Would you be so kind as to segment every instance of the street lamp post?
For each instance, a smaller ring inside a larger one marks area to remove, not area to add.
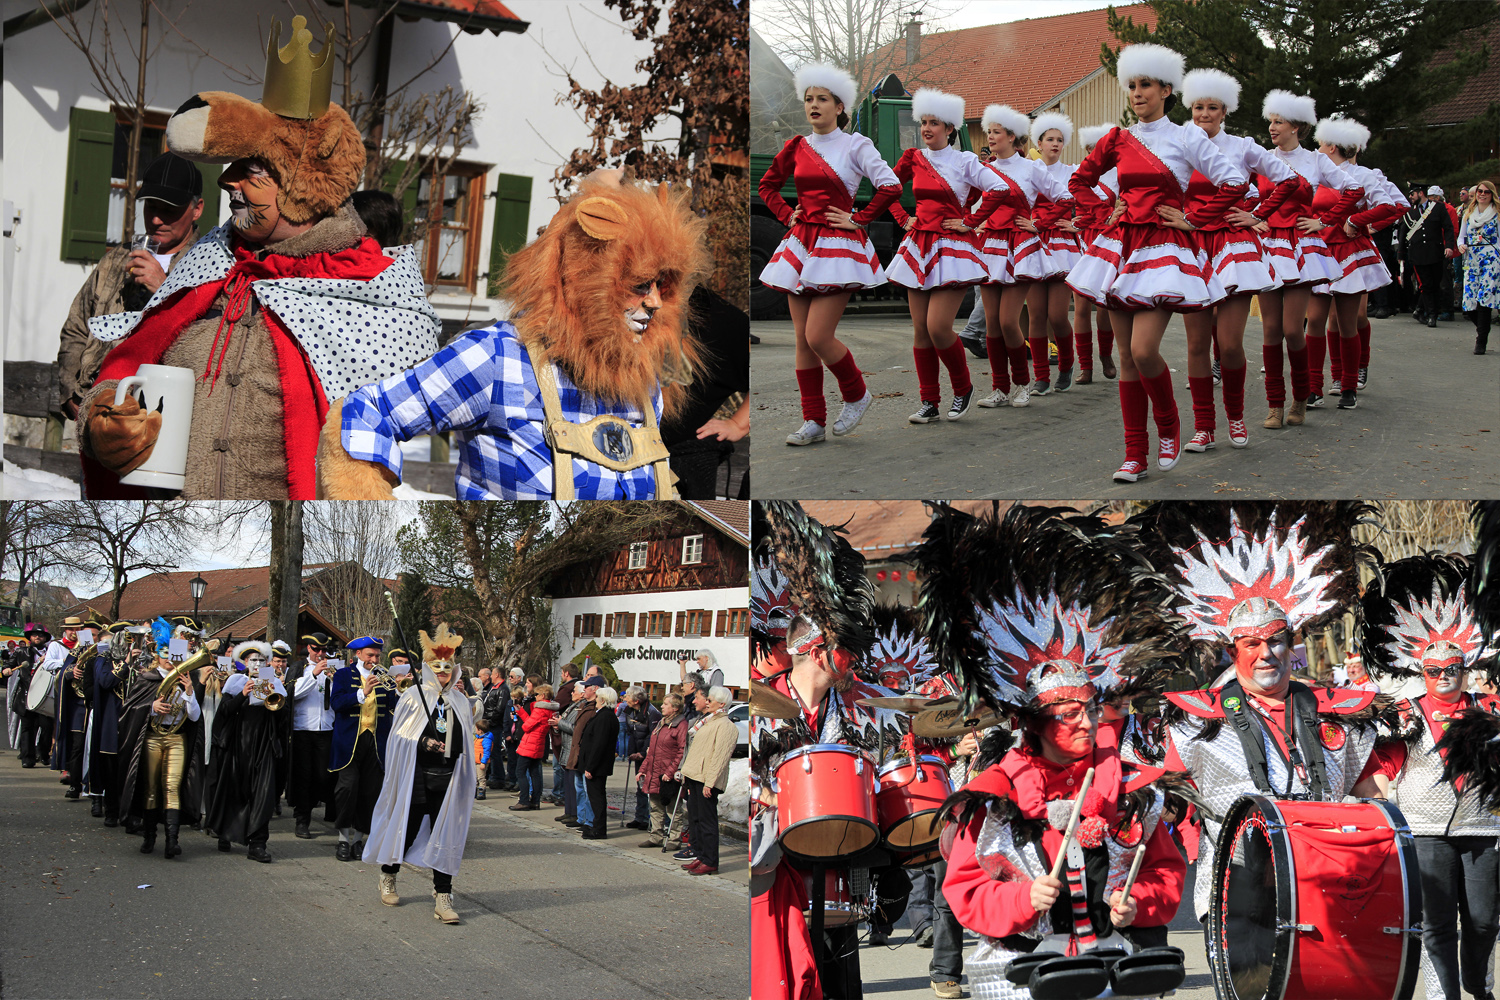
[[[199,606],[199,602],[206,592],[207,582],[200,576],[196,576],[189,581],[190,591],[194,601],[194,620],[197,621]]]

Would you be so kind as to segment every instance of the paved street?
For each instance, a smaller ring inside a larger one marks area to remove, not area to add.
[[[454,901],[464,924],[448,927],[431,918],[429,873],[407,867],[399,877],[400,907],[384,907],[376,895],[377,866],[334,861],[335,833],[314,819],[314,841],[294,839],[290,811],[272,823],[270,866],[248,862],[242,848],[223,856],[203,834],[183,829],[184,855],[165,862],[160,837],[154,855],[138,854],[139,840],[89,817],[87,801],[66,801],[53,770],[22,770],[13,750],[0,753],[0,990],[0,997],[393,997],[615,998],[626,997],[723,998],[748,994],[747,877],[743,842],[725,840],[720,876],[690,877],[660,850],[638,850],[639,831],[619,829],[614,815],[608,842],[585,842],[553,821],[558,809],[512,814],[514,796],[495,793],[476,807]]]
[[[1171,473],[1155,471],[1155,432],[1152,426],[1152,475],[1137,484],[1116,484],[1109,478],[1124,457],[1116,384],[1095,374],[1095,383],[1033,400],[1029,408],[974,409],[960,422],[911,426],[905,418],[919,406],[908,317],[900,314],[844,318],[838,334],[854,350],[877,401],[855,434],[807,447],[786,447],[782,439],[801,425],[790,320],[752,324],[762,343],[752,350],[755,494],[764,498],[1204,498],[1241,499],[1262,497],[1481,498],[1500,488],[1500,351],[1473,356],[1473,327],[1460,319],[1429,330],[1406,315],[1374,321],[1369,383],[1354,411],[1337,411],[1336,398],[1309,412],[1306,425],[1270,431],[1259,426],[1267,413],[1259,367],[1260,321],[1252,316],[1244,340],[1251,346],[1245,409],[1251,444],[1244,451],[1229,448],[1221,396],[1216,394],[1219,445],[1207,454],[1186,453]],[[1181,319],[1173,319],[1163,343],[1187,437],[1191,435],[1191,401],[1187,390],[1185,337]],[[989,393],[989,361],[969,356],[970,370],[982,395]],[[830,419],[837,414],[837,384],[826,376]]]

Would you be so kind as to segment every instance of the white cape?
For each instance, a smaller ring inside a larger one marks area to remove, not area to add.
[[[416,684],[404,691],[396,707],[385,753],[385,776],[362,857],[364,863],[399,864],[406,862],[455,875],[459,870],[473,808],[476,777],[474,750],[473,712],[468,700],[450,687],[441,694],[448,708],[449,718],[460,724],[454,739],[460,740],[462,751],[455,762],[452,778],[434,826],[425,816],[409,852],[404,850],[416,765],[417,744],[427,723]],[[420,684],[428,707],[432,707],[440,689],[429,667],[423,664]]]

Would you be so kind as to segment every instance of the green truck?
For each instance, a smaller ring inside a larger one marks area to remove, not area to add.
[[[22,615],[22,610],[18,605],[0,604],[0,640],[24,637],[24,621]]]
[[[785,295],[759,285],[759,276],[786,232],[758,194],[760,180],[778,151],[795,134],[806,134],[810,129],[801,115],[801,103],[788,79],[782,93],[752,89],[752,121],[763,123],[752,131],[751,166],[752,189],[750,231],[752,279],[751,310],[754,319],[776,319],[788,316]],[[890,73],[880,86],[867,95],[851,117],[852,131],[869,136],[884,159],[893,167],[905,149],[920,145],[919,129],[911,114],[911,98],[899,77]],[[883,264],[888,264],[903,234],[887,214],[869,224],[868,231]],[[904,299],[904,289],[888,285],[855,296],[858,300]],[[865,206],[873,196],[872,185],[865,179],[854,196],[856,208]],[[796,188],[789,177],[780,192],[789,204],[796,207]],[[972,150],[967,128],[958,129],[960,149]],[[914,211],[914,199],[908,188],[901,200],[908,213]]]

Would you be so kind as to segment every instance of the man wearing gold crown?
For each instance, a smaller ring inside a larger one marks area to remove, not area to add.
[[[232,219],[203,238],[174,268],[140,314],[125,314],[91,328],[98,339],[118,341],[79,408],[78,432],[89,498],[143,498],[143,490],[118,481],[148,461],[165,421],[191,420],[183,498],[314,499],[314,461],[319,429],[333,400],[418,363],[437,349],[438,318],[424,296],[423,280],[410,254],[388,259],[367,233],[349,200],[364,174],[367,151],[348,113],[329,101],[334,63],[331,25],[316,57],[309,51],[313,36],[301,16],[294,18],[291,42],[278,49],[280,25],[273,20],[261,103],[225,92],[203,92],[188,99],[168,121],[165,139],[171,151],[190,160],[229,164],[217,183],[228,192]],[[136,373],[142,364],[181,367],[196,374],[191,413],[149,411],[130,396],[115,406],[118,381]]]
[[[443,622],[432,637],[420,631],[423,658],[420,678],[407,688],[397,704],[387,747],[387,769],[362,859],[367,863],[380,863],[379,894],[384,905],[399,906],[395,879],[405,860],[432,869],[435,919],[451,925],[461,922],[452,905],[452,878],[459,870],[473,807],[476,780],[473,708],[455,682],[458,677],[457,651],[464,637],[451,633]]]

